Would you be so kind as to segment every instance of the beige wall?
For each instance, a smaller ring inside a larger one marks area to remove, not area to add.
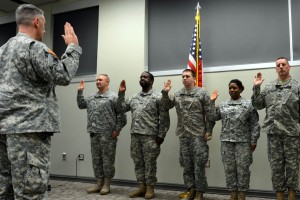
[[[110,75],[111,81],[110,89],[117,92],[120,80],[125,79],[127,83],[127,87],[126,96],[128,97],[141,89],[138,83],[140,74],[144,70],[147,63],[146,51],[147,45],[146,39],[145,10],[145,0],[99,0],[100,7],[99,14],[98,60],[97,73],[106,73]],[[61,175],[76,176],[76,158],[79,153],[85,154],[85,161],[78,161],[77,172],[77,176],[89,177],[93,177],[90,150],[89,136],[86,132],[86,110],[78,110],[76,102],[76,94],[78,83],[73,83],[66,87],[57,87],[57,92],[59,97],[62,119],[62,134],[56,134],[52,140],[52,166],[51,173]],[[182,175],[182,170],[179,165],[178,160],[179,150],[178,139],[175,135],[175,129],[177,121],[177,117],[174,109],[171,110],[171,126],[164,143],[162,145],[161,154],[158,160],[158,181],[165,183],[183,184]],[[245,98],[250,99],[252,92],[252,80],[257,72],[261,70],[266,83],[276,78],[275,68],[268,68],[270,69],[204,73],[206,89],[211,93],[214,89],[218,89],[220,94],[217,104],[229,97],[227,85],[230,80],[234,78],[238,78],[243,82],[245,89],[242,95]],[[254,161],[251,167],[251,189],[268,190],[272,189],[271,185],[270,168],[267,158],[266,135],[262,133],[258,142],[258,146],[254,154]],[[116,166],[116,179],[135,180],[133,160],[130,157],[130,136],[129,129],[131,122],[131,116],[128,112],[128,123],[121,133],[117,147]],[[219,136],[221,128],[220,122],[217,122],[214,131],[213,139],[209,142],[210,152],[210,162],[211,166],[207,168],[208,186],[225,187],[224,171],[220,155],[220,143]],[[180,75],[173,76],[155,77],[154,88],[158,90],[162,89],[164,81],[171,79],[173,83],[172,91],[174,92],[182,87]],[[43,6],[48,25],[47,28],[51,34],[51,6]],[[84,94],[87,96],[96,91],[95,82],[87,82]],[[300,73],[300,67],[292,67],[292,73],[293,77],[298,78]],[[51,48],[52,41],[49,33],[45,41]],[[67,152],[67,160],[62,162],[62,153]],[[261,123],[264,117],[264,110],[259,112]],[[83,53],[88,53],[83,50]]]

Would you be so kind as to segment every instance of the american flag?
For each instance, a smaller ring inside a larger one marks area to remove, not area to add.
[[[196,84],[198,87],[202,87],[203,83],[203,78],[202,59],[201,46],[199,30],[200,32],[200,21],[198,21],[196,20],[193,33],[191,47],[190,46],[189,58],[187,68],[189,68],[193,70],[196,74],[196,78],[197,82]],[[197,53],[196,54],[198,48],[198,60],[199,61],[196,61]],[[198,38],[198,47],[197,46],[197,36]],[[197,64],[198,62],[198,67],[197,68]]]

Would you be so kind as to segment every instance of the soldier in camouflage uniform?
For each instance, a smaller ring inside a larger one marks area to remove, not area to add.
[[[243,98],[240,95],[244,89],[244,87],[241,81],[237,79],[234,79],[229,82],[229,93],[232,98],[223,102],[217,107],[212,103],[212,120],[222,120],[222,130],[220,135],[221,143],[221,154],[225,172],[227,187],[231,193],[230,200],[238,200],[238,195],[237,191],[239,191],[239,200],[245,200],[246,192],[249,188],[250,178],[250,172],[249,168],[253,161],[252,154],[256,147],[257,141],[260,135],[260,127],[258,122],[259,118],[257,110],[253,108],[251,101]],[[214,91],[212,101],[215,101],[218,95],[218,91]]]
[[[131,110],[132,115],[131,134],[131,156],[135,165],[135,172],[137,180],[140,184],[138,189],[129,194],[130,198],[143,196],[147,199],[150,199],[154,197],[154,186],[157,181],[156,175],[157,167],[157,159],[160,153],[160,146],[163,142],[170,125],[168,110],[161,106],[161,94],[156,92],[152,88],[154,78],[152,74],[145,71],[140,75],[140,84],[142,88],[142,91],[133,95],[132,97],[125,101],[125,97],[126,85],[124,80],[120,83],[118,102],[117,108],[120,112],[129,111]]]
[[[265,85],[265,88],[261,91],[260,87],[263,81],[261,73],[259,73],[255,76],[254,83],[252,101],[252,105],[259,110],[265,108],[266,108],[266,116],[262,128],[265,133],[267,133],[268,141],[268,156],[271,168],[273,188],[276,191],[278,200],[284,200],[284,191],[288,189],[289,200],[296,200],[296,191],[298,190],[299,168],[300,123],[300,82],[292,78],[289,72],[291,68],[286,58],[281,57],[276,60],[276,71],[278,75],[278,79]]]
[[[126,124],[127,121],[125,113],[116,113],[117,94],[109,90],[109,84],[110,80],[107,74],[101,74],[97,77],[96,84],[99,91],[85,99],[83,95],[84,85],[84,81],[82,80],[78,88],[77,102],[79,109],[87,109],[88,120],[87,121],[87,128],[90,135],[91,146],[92,162],[95,176],[97,181],[96,185],[88,189],[87,188],[87,193],[93,193],[100,192],[101,195],[107,195],[110,191],[110,182],[112,177],[113,179],[115,172],[115,161],[117,138],[121,130]]]
[[[171,88],[171,81],[168,80],[162,92],[163,94],[163,103],[169,110],[175,106],[178,118],[178,122],[176,131],[176,135],[179,136],[180,150],[180,163],[184,170],[183,175],[185,184],[189,191],[187,198],[189,200],[203,200],[203,194],[207,189],[207,182],[205,172],[205,165],[208,160],[209,149],[207,141],[211,139],[211,135],[214,122],[208,121],[209,117],[208,114],[211,108],[211,100],[206,90],[195,86],[195,72],[189,69],[185,69],[182,74],[182,79],[184,87],[174,94],[168,96],[168,93]]]
[[[11,170],[12,182],[15,200],[32,199],[47,199],[47,190],[49,178],[50,164],[50,151],[51,137],[53,133],[60,132],[60,117],[59,113],[58,102],[55,91],[55,85],[68,85],[75,74],[78,68],[81,49],[78,45],[78,40],[75,34],[72,26],[68,23],[65,24],[65,33],[63,37],[67,46],[66,52],[63,55],[61,61],[42,41],[45,31],[45,19],[42,10],[30,4],[21,4],[16,11],[16,20],[18,27],[18,34],[0,48],[0,127],[1,139],[0,152],[7,152],[11,167],[8,163],[7,158],[1,159],[6,161],[7,165],[1,162],[0,177],[0,188],[10,188],[9,171]],[[2,190],[0,199],[7,199],[14,197],[5,197]],[[6,136],[7,149],[2,145],[5,141]],[[7,157],[4,153],[0,157]]]
[[[8,158],[7,152],[6,135],[2,134],[0,134],[0,200],[6,200],[13,199],[13,192],[11,176],[11,172],[10,167],[11,167],[10,162]]]

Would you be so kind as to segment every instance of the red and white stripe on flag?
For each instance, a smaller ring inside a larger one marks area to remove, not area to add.
[[[193,33],[191,47],[190,46],[189,58],[187,68],[189,68],[195,72],[196,73],[196,77],[197,83],[196,83],[198,87],[202,87],[203,83],[203,72],[202,59],[201,44],[198,31],[201,29],[197,29],[197,20],[195,25]],[[196,60],[197,54],[197,49],[198,51],[198,67],[197,64]],[[198,46],[197,43],[197,36],[198,38]]]

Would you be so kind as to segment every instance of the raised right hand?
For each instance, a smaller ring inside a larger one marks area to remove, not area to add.
[[[254,86],[259,86],[263,83],[264,79],[262,79],[262,75],[259,71],[259,74],[258,72],[254,79],[253,84],[254,82]]]
[[[78,87],[78,91],[83,91],[84,89],[84,80],[81,80],[79,86]]]
[[[219,95],[218,92],[218,90],[214,90],[212,94],[210,99],[212,100],[210,101],[215,101]]]
[[[63,39],[65,40],[65,44],[68,45],[73,43],[74,44],[79,45],[78,39],[75,33],[73,28],[70,23],[66,22],[64,26],[64,32],[65,32],[63,36],[62,34]]]
[[[171,85],[171,80],[167,80],[166,84],[165,82],[164,85],[164,90],[165,92],[169,92],[172,86]]]
[[[120,84],[119,91],[120,93],[124,93],[126,90],[126,84],[125,80],[122,80]]]

